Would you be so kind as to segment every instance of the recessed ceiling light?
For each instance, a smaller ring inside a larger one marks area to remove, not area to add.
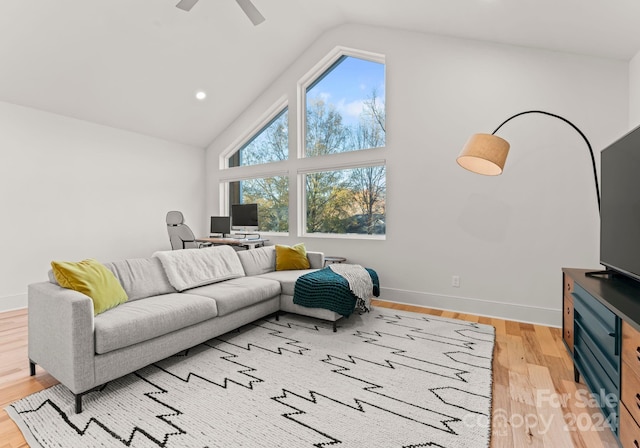
[[[202,101],[206,99],[207,95],[205,91],[197,91],[195,95],[198,100]]]

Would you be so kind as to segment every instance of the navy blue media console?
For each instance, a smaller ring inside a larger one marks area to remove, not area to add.
[[[575,381],[583,380],[593,397],[590,403],[596,403],[603,415],[605,424],[609,426],[623,447],[640,448],[640,359],[640,283],[622,276],[587,276],[588,270],[563,268],[563,339],[573,359]]]

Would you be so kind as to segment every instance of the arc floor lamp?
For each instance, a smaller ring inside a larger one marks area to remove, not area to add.
[[[548,112],[537,110],[531,110],[518,113],[510,117],[499,125],[491,134],[475,134],[471,136],[463,148],[457,159],[457,163],[464,168],[475,173],[486,175],[497,175],[502,174],[510,146],[507,141],[495,135],[500,129],[504,125],[513,119],[522,115],[535,113],[550,116],[561,120],[569,125],[580,134],[586,143],[590,154],[592,165],[596,191],[598,209],[600,212],[600,192],[594,155],[591,144],[583,132],[574,124],[561,116]]]

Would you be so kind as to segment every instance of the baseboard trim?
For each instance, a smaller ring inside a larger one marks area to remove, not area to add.
[[[23,309],[27,307],[27,294],[23,294],[19,295],[2,297],[0,299],[0,312],[10,311],[18,309]]]
[[[390,302],[409,305],[421,306],[429,308],[477,315],[553,327],[561,327],[562,312],[560,308],[556,309],[531,306],[473,298],[445,295],[438,295],[429,293],[382,287],[378,299]]]
[[[445,295],[440,295],[422,292],[382,287],[378,299],[393,303],[421,306],[434,309],[473,314],[481,316],[497,318],[527,323],[538,324],[554,327],[561,327],[561,309],[553,309],[473,298]],[[27,308],[27,294],[0,297],[0,312]]]

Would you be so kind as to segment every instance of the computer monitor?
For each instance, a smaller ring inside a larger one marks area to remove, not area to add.
[[[231,216],[211,216],[211,225],[210,234],[221,234],[223,238],[226,234],[230,234],[231,230]]]
[[[257,231],[259,227],[258,216],[258,206],[255,202],[251,204],[231,204],[232,230],[246,232],[253,232]]]

